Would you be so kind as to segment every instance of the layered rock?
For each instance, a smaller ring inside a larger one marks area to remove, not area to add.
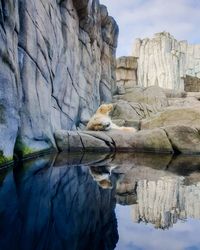
[[[164,153],[173,154],[171,153],[194,154],[200,154],[200,129],[196,128],[191,128],[187,126],[166,126],[168,127],[157,128],[146,130],[142,130],[138,132],[134,133],[129,131],[115,130],[114,129],[106,132],[94,131],[85,131],[77,132],[60,130],[56,131],[55,135],[55,139],[58,147],[60,151],[65,151],[72,152],[77,151],[88,152],[113,152],[117,151],[134,152],[143,152]]]
[[[116,70],[116,77],[117,93],[123,93],[127,90],[137,85],[137,58],[133,57],[121,57],[117,59]]]
[[[186,86],[187,84],[187,75],[193,77],[200,78],[200,45],[191,45],[184,41],[178,41],[172,36],[166,32],[162,32],[154,35],[152,39],[147,38],[142,40],[141,39],[137,39],[134,44],[133,52],[133,56],[138,58],[138,66],[137,73],[138,85],[145,87],[154,85],[170,89],[177,89],[184,90],[184,78],[186,78]]]
[[[17,137],[16,149],[17,153],[25,154],[54,147],[55,143],[53,133],[56,129],[75,129],[85,123],[101,102],[111,101],[112,92],[115,80],[115,52],[117,44],[118,28],[113,18],[109,16],[106,7],[99,4],[99,0],[87,1],[65,1],[39,0],[30,2],[26,0],[14,1],[0,1],[0,29],[2,35],[0,39],[0,81],[1,85],[0,94],[0,153],[2,157],[12,157],[15,143]]]

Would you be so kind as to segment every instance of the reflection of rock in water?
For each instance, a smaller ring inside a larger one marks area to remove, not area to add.
[[[154,223],[156,227],[161,228],[167,228],[171,226],[176,223],[178,219],[184,220],[187,218],[192,217],[200,220],[200,183],[188,186],[184,185],[184,177],[173,176],[175,177],[163,177],[156,181],[140,180],[137,183],[137,204],[133,205],[133,220],[139,222],[141,221]]]
[[[52,250],[69,249],[114,249],[118,240],[117,225],[114,209],[115,205],[114,190],[105,190],[98,186],[93,180],[87,167],[83,166],[76,167],[76,166],[71,167],[64,165],[57,166],[52,167],[49,159],[44,157],[43,159],[30,162],[19,169],[15,171],[14,176],[12,171],[6,175],[0,188],[0,198],[1,202],[0,211],[0,249],[8,250],[23,249],[21,250],[44,249]]]
[[[121,173],[120,177],[116,182],[116,197],[117,203],[124,205],[133,205],[133,220],[139,222],[141,221],[153,223],[156,227],[163,228],[167,228],[173,225],[179,219],[184,220],[190,217],[200,219],[200,174],[199,170],[200,162],[200,158],[195,156],[191,157],[187,156],[176,157],[172,160],[168,156],[141,154],[118,154],[112,162],[112,164],[118,165],[118,168],[114,169],[114,174]]]

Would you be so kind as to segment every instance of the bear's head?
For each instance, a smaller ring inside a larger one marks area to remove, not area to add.
[[[97,109],[96,113],[100,114],[109,115],[109,114],[113,109],[113,105],[111,104],[103,104]]]

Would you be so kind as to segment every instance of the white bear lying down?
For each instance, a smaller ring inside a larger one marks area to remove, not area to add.
[[[102,104],[97,110],[95,114],[92,116],[87,125],[87,129],[89,130],[98,131],[106,131],[112,129],[124,130],[125,131],[136,132],[136,129],[132,127],[120,127],[113,123],[109,115],[113,108],[113,105],[111,104]]]

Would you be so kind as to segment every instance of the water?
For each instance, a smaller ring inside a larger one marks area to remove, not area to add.
[[[32,160],[26,161],[13,168],[0,169],[0,250],[13,250],[17,249],[28,250],[36,249],[61,250],[89,249],[105,250],[115,249],[124,250],[128,249],[169,250],[193,250],[200,249],[200,157],[179,156],[173,158],[169,155],[125,154],[108,155],[104,154],[69,154],[64,153],[57,155],[48,155]]]

